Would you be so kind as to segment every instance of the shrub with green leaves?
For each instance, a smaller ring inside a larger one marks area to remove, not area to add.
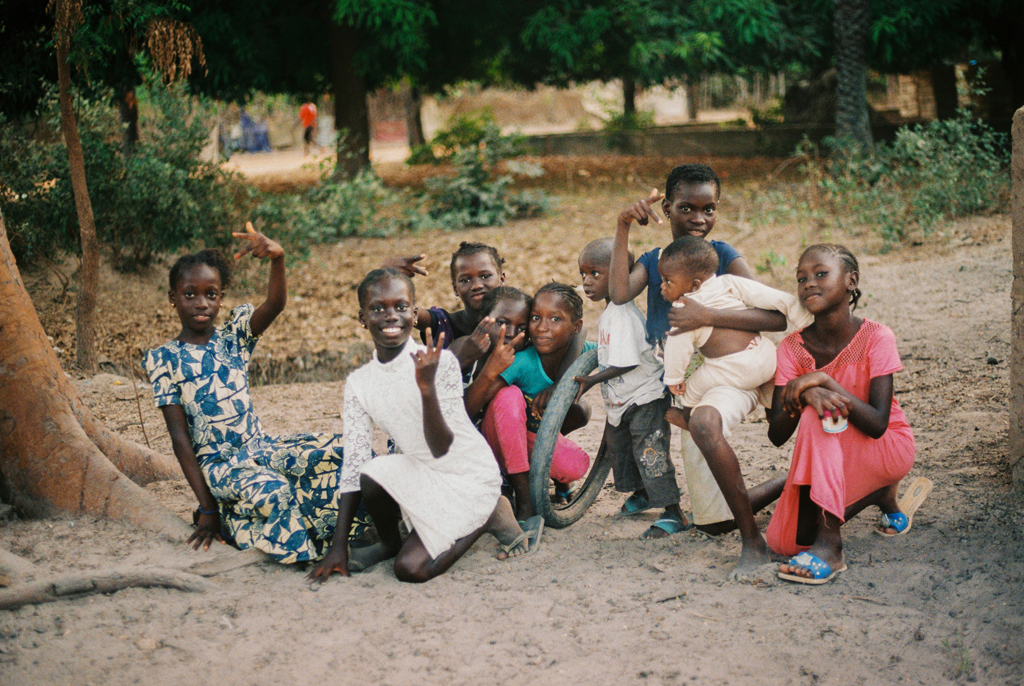
[[[502,135],[489,109],[466,113],[453,115],[444,128],[438,131],[429,143],[414,147],[406,163],[410,165],[429,163],[438,163],[452,159],[460,153],[486,146],[492,148],[492,155],[501,158],[513,157],[524,154],[526,150],[524,138],[520,135]]]
[[[199,160],[199,153],[208,140],[208,126],[201,104],[187,94],[183,86],[168,87],[153,83],[137,90],[141,101],[150,104],[151,115],[141,122],[144,132],[127,158],[121,150],[121,124],[109,93],[98,99],[75,98],[77,121],[85,160],[86,176],[100,243],[110,249],[115,267],[127,271],[145,266],[158,254],[173,251],[200,241],[212,246],[230,243],[230,229],[238,225],[252,200],[247,189],[219,167]],[[51,258],[61,251],[76,252],[79,248],[78,220],[71,187],[67,153],[60,136],[60,117],[57,90],[51,87],[34,123],[0,122],[0,201],[7,219],[12,247],[19,259]]]
[[[961,108],[956,118],[900,128],[893,144],[879,144],[869,153],[855,146],[835,142],[832,157],[817,182],[838,216],[845,215],[876,229],[889,246],[899,242],[914,228],[929,234],[939,221],[1004,209],[1009,195],[1009,146],[1006,138]]]
[[[335,179],[332,171],[326,164],[321,172],[321,184],[301,194],[266,196],[253,213],[254,220],[278,239],[301,251],[311,244],[325,243],[351,236],[386,236],[409,227],[411,222],[406,209],[410,203],[405,196],[385,186],[370,168],[364,169],[350,180]]]
[[[502,135],[496,126],[489,126],[476,144],[462,146],[451,158],[455,173],[452,177],[437,177],[428,180],[427,216],[420,225],[444,228],[460,228],[468,226],[487,226],[503,224],[510,219],[531,216],[547,211],[548,207],[547,199],[541,191],[526,191],[516,194],[509,193],[508,187],[514,179],[509,175],[495,175],[499,161],[521,154],[521,137]],[[520,174],[533,175],[543,172],[537,164],[520,163],[513,168]]]

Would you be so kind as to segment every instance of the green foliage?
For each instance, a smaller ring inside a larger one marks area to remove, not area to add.
[[[962,109],[954,119],[900,128],[892,145],[880,144],[871,152],[864,152],[858,146],[835,141],[831,159],[818,179],[819,187],[837,211],[875,228],[889,246],[901,241],[914,227],[930,234],[938,221],[1003,209],[1007,203],[1009,187],[1009,148],[1006,138]]]
[[[760,129],[767,125],[778,124],[782,123],[784,119],[784,109],[781,102],[776,102],[761,109],[751,108],[751,116],[753,125]]]
[[[755,267],[758,274],[770,273],[774,275],[776,268],[782,268],[786,266],[786,259],[784,255],[779,255],[772,250],[768,250],[762,253]]]
[[[445,127],[437,132],[429,144],[414,147],[406,163],[410,164],[437,163],[453,159],[459,152],[486,149],[485,156],[491,161],[520,155],[525,152],[523,136],[517,135],[502,135],[489,109],[451,116]]]
[[[504,136],[491,119],[483,126],[482,137],[474,142],[468,139],[458,139],[454,136],[443,139],[457,150],[450,158],[455,171],[454,176],[429,179],[427,185],[430,196],[427,200],[428,208],[424,225],[445,228],[460,228],[468,226],[486,226],[503,224],[510,219],[536,215],[547,210],[547,198],[539,191],[510,194],[507,187],[514,181],[510,175],[495,176],[499,161],[521,154],[523,144],[521,135]],[[536,169],[520,164],[515,171],[535,176]],[[462,127],[460,131],[469,131],[472,127]]]
[[[604,135],[605,143],[609,149],[626,153],[631,152],[631,141],[634,135],[642,133],[654,125],[654,111],[642,111],[640,112],[622,113],[608,112],[609,117],[605,120]]]
[[[202,241],[210,245],[230,242],[229,228],[238,224],[250,199],[245,188],[218,167],[198,160],[198,155],[209,136],[202,107],[180,87],[166,88],[156,83],[138,90],[152,105],[152,114],[130,156],[123,155],[121,145],[121,127],[116,110],[107,105],[109,93],[95,99],[79,98],[76,103],[78,126],[83,148],[88,185],[100,243],[110,248],[115,267],[129,271],[147,265],[155,255]],[[52,258],[60,251],[78,251],[78,221],[71,187],[67,153],[59,134],[60,118],[56,88],[51,88],[43,101],[35,127],[4,122],[0,127],[0,174],[7,190],[0,197],[8,223],[12,248],[20,259]]]
[[[253,213],[253,217],[268,233],[289,246],[302,252],[311,244],[325,243],[351,236],[387,236],[409,227],[410,218],[402,216],[398,209],[408,204],[403,195],[385,186],[371,169],[363,169],[349,180],[337,180],[329,167],[323,166],[320,185],[302,194],[266,196]]]

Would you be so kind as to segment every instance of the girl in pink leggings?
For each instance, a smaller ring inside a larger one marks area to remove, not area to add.
[[[472,417],[486,407],[481,428],[514,492],[517,519],[525,520],[535,515],[529,496],[529,460],[545,408],[570,356],[577,357],[572,341],[582,328],[582,299],[571,286],[553,282],[541,287],[527,308],[527,302],[513,296],[497,298],[487,315],[495,320],[491,354],[477,377],[465,392],[466,408]],[[590,459],[586,452],[563,435],[558,438],[552,460],[551,475],[555,482],[556,498],[566,501],[571,497],[571,483],[582,477],[589,467]],[[561,430],[564,435],[583,426],[589,421],[590,409],[584,402],[570,407]],[[528,312],[527,329],[533,346],[517,351],[523,339],[522,332],[516,334],[516,322]],[[593,349],[596,345],[587,341],[582,347],[583,351]]]

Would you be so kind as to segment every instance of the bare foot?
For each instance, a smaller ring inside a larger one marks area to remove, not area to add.
[[[740,558],[732,573],[734,579],[751,572],[761,565],[770,562],[770,557],[766,543],[762,535],[758,535],[757,538],[743,541]]]
[[[528,540],[518,522],[508,499],[504,496],[500,496],[494,510],[486,524],[486,531],[494,536],[502,545],[497,556],[501,560],[512,558],[527,554],[530,550]]]
[[[377,564],[386,560],[396,557],[398,550],[391,550],[380,541],[369,546],[350,550],[348,566],[350,572],[362,572]]]

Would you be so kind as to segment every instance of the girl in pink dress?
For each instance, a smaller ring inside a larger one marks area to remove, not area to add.
[[[893,373],[903,370],[891,330],[883,325],[852,315],[860,296],[857,259],[843,246],[824,244],[812,246],[802,254],[797,270],[798,295],[802,304],[816,317],[810,326],[787,337],[778,348],[776,383],[769,423],[769,439],[779,447],[798,431],[789,476],[766,532],[767,543],[776,553],[795,556],[779,569],[780,578],[801,583],[824,584],[846,569],[839,525],[872,504],[878,506],[891,522],[898,521],[897,486],[913,465],[915,447],[912,432],[893,394]]]

